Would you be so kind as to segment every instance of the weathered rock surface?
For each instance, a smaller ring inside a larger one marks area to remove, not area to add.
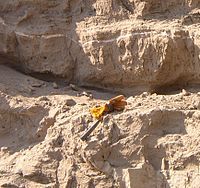
[[[174,188],[179,187],[198,188],[200,180],[199,171],[200,167],[200,88],[200,40],[199,36],[200,16],[200,0],[194,0],[83,0],[8,0],[0,2],[0,187],[16,187],[23,188],[35,187],[42,188],[59,187],[74,188],[78,187],[87,188],[95,187],[146,188]],[[80,137],[83,133],[94,121],[89,112],[89,108],[103,102],[116,95],[116,91],[129,94],[127,98],[128,104],[123,112],[115,112],[106,116],[103,121],[95,130],[86,142],[82,142]],[[98,88],[108,88],[103,90]]]
[[[84,92],[92,93],[94,99],[84,95],[80,96],[78,91],[73,90],[67,86],[60,86],[55,90],[52,83],[41,81],[17,72],[1,65],[0,70],[0,145],[0,187],[65,187],[69,188],[78,187],[116,187],[145,188],[182,187],[195,188],[199,187],[200,135],[200,111],[199,107],[200,95],[198,88],[188,88],[163,95],[151,94],[146,92],[127,99],[128,104],[123,112],[117,112],[107,115],[103,121],[91,135],[86,142],[82,142],[80,137],[83,133],[94,121],[89,112],[89,108],[104,101],[112,96],[112,94],[90,90]],[[34,87],[30,89],[32,85],[41,87]],[[73,102],[72,106],[69,101]]]
[[[11,63],[30,72],[45,73],[51,73],[63,77],[69,81],[75,82],[81,85],[86,85],[102,87],[129,88],[133,90],[154,90],[163,86],[175,84],[182,84],[194,82],[200,83],[199,36],[199,10],[200,2],[196,0],[163,1],[155,0],[148,1],[124,0],[117,1],[107,0],[86,1],[82,0],[38,1],[24,1],[20,0],[14,1],[9,0],[0,3],[1,14],[0,29],[0,55],[4,63]]]

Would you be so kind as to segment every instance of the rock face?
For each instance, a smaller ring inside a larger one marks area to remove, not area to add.
[[[93,105],[100,104],[113,95],[103,92],[97,92],[93,90],[84,92],[92,93],[94,99],[84,95],[80,96],[81,89],[75,91],[66,86],[54,88],[52,83],[38,80],[1,65],[0,70],[0,159],[0,187],[64,187],[68,188],[83,187],[104,187],[109,188],[113,187],[128,188],[164,188],[183,187],[194,188],[199,187],[200,178],[199,174],[200,148],[200,131],[199,127],[200,121],[200,96],[199,89],[190,88],[168,95],[159,95],[146,93],[127,98],[128,104],[123,112],[115,112],[106,116],[89,138],[85,141],[81,141],[80,137],[87,128],[94,123],[89,110]]]
[[[155,0],[148,1],[124,0],[115,1],[111,0],[103,0],[87,1],[82,0],[38,1],[24,1],[20,0],[14,1],[9,0],[0,3],[1,12],[0,29],[0,53],[4,63],[14,64],[27,72],[48,73],[63,77],[67,80],[81,85],[85,85],[102,87],[129,88],[133,90],[154,90],[163,86],[176,84],[195,83],[199,83],[200,77],[199,44],[199,14],[198,9],[200,5],[198,0],[161,1]]]
[[[104,188],[174,188],[179,187],[198,188],[200,180],[199,172],[200,166],[200,86],[200,41],[199,37],[200,13],[200,0],[194,0],[56,0],[1,0],[0,5],[0,187],[39,188],[63,187],[70,188]],[[80,138],[86,129],[95,122],[88,110],[97,104],[101,104],[114,96],[116,91],[123,93],[128,93],[127,98],[128,104],[123,112],[116,112],[107,115],[87,140],[83,142]]]

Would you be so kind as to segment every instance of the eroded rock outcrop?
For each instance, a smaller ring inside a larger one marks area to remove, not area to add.
[[[200,150],[199,146],[200,96],[198,84],[200,84],[199,29],[199,12],[200,0],[172,0],[168,1],[154,0],[45,0],[41,1],[25,0],[9,0],[0,2],[0,160],[0,187],[65,187],[69,188],[84,187],[92,187],[163,188],[184,187],[195,188],[199,186],[199,178]],[[85,143],[79,138],[83,133],[94,121],[89,111],[90,107],[104,102],[113,96],[115,91],[130,94],[127,98],[128,104],[123,112],[115,112],[106,116]],[[108,88],[108,90],[102,90],[98,88]],[[8,68],[9,65],[15,69]],[[143,94],[136,95],[139,92]]]
[[[151,94],[146,92],[127,99],[128,104],[123,112],[117,112],[107,115],[86,141],[81,141],[80,137],[83,133],[94,121],[88,109],[97,104],[101,104],[106,99],[110,98],[112,94],[92,90],[88,91],[93,95],[94,99],[80,94],[80,90],[74,90],[67,86],[54,88],[52,83],[41,81],[22,74],[0,65],[1,92],[0,97],[0,149],[0,187],[65,187],[69,188],[78,187],[122,187],[138,188],[171,187],[199,187],[199,172],[200,150],[199,146],[200,100],[200,94],[197,87],[181,91],[177,90],[175,94],[163,95]],[[19,78],[12,82],[12,77]]]
[[[183,83],[192,82],[199,83],[199,50],[198,15],[199,1],[154,1],[126,1],[128,0],[114,1],[110,0],[104,1],[87,1],[77,0],[75,1],[45,1],[41,2],[37,1],[8,1],[0,3],[1,11],[1,45],[0,52],[4,63],[8,62],[19,66],[29,72],[50,73],[63,77],[67,80],[72,82],[76,82],[82,85],[86,85],[102,87],[108,87],[112,86],[120,88],[129,87],[136,90],[152,89],[162,86],[174,84],[178,82]]]
[[[41,81],[17,72],[1,65],[0,70],[1,89],[0,98],[0,149],[0,186],[5,187],[107,187],[138,187],[143,188],[152,187],[198,187],[199,177],[199,165],[200,155],[199,140],[200,94],[197,87],[175,92],[177,94],[163,95],[151,94],[146,92],[127,99],[128,104],[123,112],[117,112],[107,115],[91,135],[84,143],[80,138],[83,133],[94,121],[89,111],[89,107],[103,103],[97,98],[106,99],[113,95],[104,92],[86,91],[93,95],[94,99],[85,95],[80,95],[81,89],[77,90],[67,86],[54,88],[52,83]]]

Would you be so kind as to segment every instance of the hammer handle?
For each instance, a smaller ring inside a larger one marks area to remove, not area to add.
[[[101,120],[97,120],[92,126],[87,129],[85,133],[81,136],[81,140],[83,141],[87,139],[87,138],[93,131],[98,125],[99,124]]]

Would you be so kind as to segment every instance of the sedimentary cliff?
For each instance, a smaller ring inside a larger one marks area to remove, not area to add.
[[[77,188],[107,187],[136,188],[171,188],[180,187],[195,188],[199,187],[200,135],[200,31],[200,0],[194,0],[56,0],[7,0],[0,2],[0,171],[0,186],[25,188],[32,187],[45,188],[56,187]],[[107,115],[86,141],[79,139],[84,131],[95,122],[88,110],[94,106],[106,103],[108,99],[118,94],[126,94],[127,106],[123,112],[115,112]]]

